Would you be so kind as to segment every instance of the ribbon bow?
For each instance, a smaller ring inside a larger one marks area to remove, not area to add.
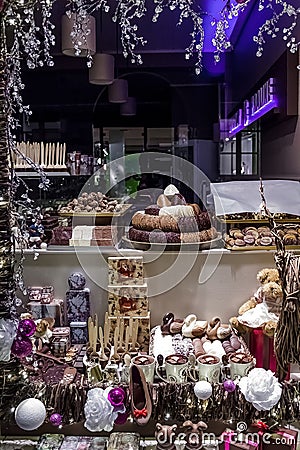
[[[253,425],[259,429],[259,431],[264,431],[270,428],[269,427],[269,426],[264,422],[260,420],[257,420]]]
[[[144,408],[141,410],[135,409],[133,413],[133,414],[135,418],[139,418],[143,417],[146,418],[148,413],[146,408]]]

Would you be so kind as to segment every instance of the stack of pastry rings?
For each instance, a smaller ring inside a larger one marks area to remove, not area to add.
[[[217,231],[211,225],[209,216],[207,212],[200,212],[199,214],[192,216],[178,217],[170,215],[157,215],[157,210],[154,206],[146,209],[146,213],[136,212],[132,218],[132,226],[129,231],[129,239],[142,242],[164,242],[169,243],[192,242],[202,242],[214,239],[217,235]],[[147,212],[152,212],[152,214],[147,214]]]

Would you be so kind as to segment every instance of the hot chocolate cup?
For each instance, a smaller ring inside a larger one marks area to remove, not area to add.
[[[219,382],[221,370],[221,366],[222,364],[220,358],[214,355],[204,355],[200,355],[197,359],[197,367],[196,367],[198,374],[198,380],[205,380],[212,383],[216,383]]]
[[[132,358],[132,364],[138,366],[143,372],[145,376],[147,384],[148,383],[153,383],[154,379],[155,369],[155,358],[149,355],[139,355]]]
[[[232,380],[242,377],[247,376],[249,372],[255,365],[255,359],[250,355],[243,353],[237,353],[230,356],[229,360],[230,372],[230,376]]]
[[[168,355],[165,359],[164,364],[166,374],[166,378],[163,377],[160,372],[159,366],[156,371],[157,375],[164,381],[171,382],[182,383],[186,382],[187,378],[188,360],[186,356],[179,354]]]

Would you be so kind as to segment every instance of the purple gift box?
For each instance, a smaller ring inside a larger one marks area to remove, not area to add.
[[[33,319],[39,319],[47,317],[55,318],[55,327],[59,327],[63,325],[63,315],[64,303],[62,299],[53,299],[50,303],[44,304],[40,302],[34,301],[28,303],[27,305],[32,315]]]
[[[87,288],[80,290],[71,290],[67,291],[66,296],[66,321],[68,324],[72,322],[87,322],[88,318],[90,315],[90,290]]]
[[[88,340],[88,334],[87,323],[85,322],[71,322],[70,325],[71,337],[71,341],[72,345],[75,344],[86,344]]]

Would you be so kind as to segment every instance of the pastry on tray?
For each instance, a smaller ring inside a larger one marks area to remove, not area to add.
[[[151,243],[169,243],[173,244],[188,243],[195,244],[210,241],[217,238],[218,234],[216,229],[212,226],[210,218],[207,212],[201,210],[198,204],[187,204],[184,198],[174,185],[168,185],[163,194],[158,197],[156,205],[150,205],[143,211],[139,211],[134,214],[131,222],[132,226],[129,230],[128,237],[132,241]]]

